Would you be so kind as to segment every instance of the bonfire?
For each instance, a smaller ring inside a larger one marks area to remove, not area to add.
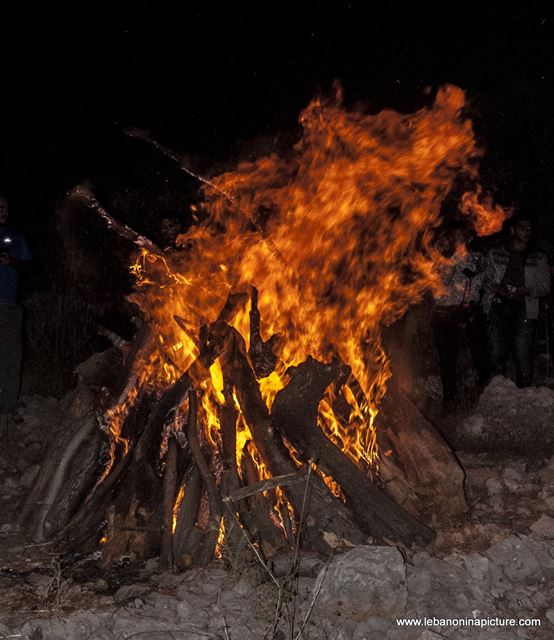
[[[448,260],[432,244],[443,221],[441,206],[461,177],[470,187],[461,197],[459,211],[481,236],[498,231],[508,213],[485,197],[479,182],[479,152],[470,121],[464,115],[464,91],[450,85],[439,90],[433,104],[411,115],[388,111],[370,115],[343,108],[340,90],[332,100],[313,100],[299,117],[303,134],[287,155],[263,157],[203,182],[199,200],[194,206],[198,222],[177,238],[178,251],[167,252],[115,221],[87,188],[77,187],[69,196],[85,200],[115,228],[140,246],[131,268],[136,284],[131,299],[140,311],[141,325],[132,344],[118,344],[126,357],[117,382],[98,399],[98,421],[56,448],[53,458],[65,461],[63,474],[46,464],[21,519],[39,541],[49,537],[70,550],[101,548],[108,564],[125,553],[139,559],[160,554],[165,567],[186,567],[237,553],[245,541],[264,558],[299,545],[325,553],[370,541],[422,546],[433,540],[432,522],[464,512],[463,473],[447,444],[394,384],[381,333],[428,293],[441,291],[438,266]],[[179,160],[176,156],[140,133],[141,137]]]

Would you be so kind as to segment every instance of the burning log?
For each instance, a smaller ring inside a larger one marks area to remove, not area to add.
[[[224,378],[235,390],[241,410],[250,429],[256,446],[272,476],[291,474],[297,470],[287,450],[275,431],[270,418],[268,409],[262,398],[255,375],[247,360],[244,341],[235,329],[229,328],[232,338],[229,347],[222,357],[222,366]],[[368,539],[355,523],[351,512],[332,495],[318,477],[312,477],[309,508],[304,525],[302,536],[306,545],[327,553],[338,547],[364,543]],[[301,513],[306,498],[304,488],[292,485],[285,490],[297,515]]]
[[[144,536],[141,540],[147,547],[142,548],[134,541],[132,550],[135,557],[146,557],[161,545],[162,517],[160,506],[163,490],[163,483],[157,470],[163,426],[169,413],[181,403],[191,384],[188,372],[163,394],[154,406],[132,452],[126,454],[130,459],[128,467],[118,489],[116,500],[116,518],[127,525],[138,517],[140,526],[149,525],[153,531],[148,537]],[[112,544],[117,548],[123,547],[125,538],[130,549],[133,537],[122,527],[113,538],[108,537],[105,548],[108,552]]]
[[[236,425],[238,413],[231,393],[229,388],[225,387],[222,392],[226,403],[220,408],[219,413],[221,440],[221,454],[223,466],[222,491],[224,495],[228,495],[237,490],[240,486],[240,480],[236,463],[237,442],[236,429]]]
[[[204,341],[202,352],[189,368],[157,401],[145,396],[142,402],[136,401],[123,423],[113,435],[116,441],[123,443],[126,450],[117,460],[114,453],[110,468],[65,528],[54,532],[67,548],[73,549],[85,545],[99,534],[99,528],[106,508],[116,502],[112,520],[117,523],[112,536],[108,536],[104,548],[108,557],[114,555],[110,548],[113,543],[115,549],[125,548],[123,538],[127,538],[127,547],[134,536],[127,533],[146,524],[135,522],[137,514],[141,514],[142,521],[147,516],[153,522],[158,519],[163,521],[157,497],[163,494],[162,484],[157,469],[163,425],[168,414],[182,403],[193,381],[200,382],[207,376],[207,368],[225,347],[225,339],[217,329],[219,325],[217,321]],[[144,358],[144,352],[151,348],[151,330],[143,329],[138,333],[123,370],[128,379],[115,384],[116,407],[124,407],[126,400],[135,388],[140,396],[143,392],[138,386],[139,368],[136,363]],[[169,508],[166,504],[164,526],[158,527],[159,535],[149,535],[148,545],[155,547],[161,540],[161,531],[165,536],[163,562],[170,562],[170,546],[167,538],[172,527],[169,522]],[[170,501],[170,477],[166,481],[167,488],[166,501]],[[147,552],[135,545],[134,553],[138,556]],[[228,312],[235,302],[232,298],[226,308]],[[156,529],[156,525],[151,525],[150,529]],[[175,447],[170,442],[170,450]],[[185,552],[179,549],[180,556]],[[186,503],[190,509],[190,500]]]
[[[200,476],[208,494],[209,508],[209,516],[208,531],[204,537],[203,543],[198,558],[198,564],[202,565],[206,564],[212,559],[217,541],[223,509],[220,495],[215,481],[212,476],[201,449],[197,431],[197,401],[196,394],[193,390],[189,390],[189,416],[186,433],[192,455],[200,474]]]
[[[135,411],[131,411],[118,437],[126,441],[127,453],[119,458],[67,525],[67,516],[75,507],[75,500],[64,499],[51,513],[52,531],[61,530],[71,549],[92,543],[98,532],[104,513],[108,514],[108,533],[104,548],[106,563],[132,546],[136,556],[150,555],[160,548],[162,566],[189,566],[191,562],[206,563],[212,558],[224,512],[220,491],[265,555],[269,556],[293,543],[300,526],[304,546],[326,552],[338,546],[365,542],[368,535],[378,539],[397,540],[404,544],[427,543],[432,537],[432,532],[387,497],[325,435],[317,425],[318,405],[326,388],[332,383],[341,384],[348,372],[337,363],[325,365],[311,359],[287,372],[292,381],[276,396],[271,414],[262,398],[255,373],[249,361],[243,339],[235,329],[221,319],[202,329],[202,352],[188,370],[156,401],[145,395]],[[203,455],[196,424],[196,396],[190,388],[206,379],[208,368],[218,357],[222,368],[224,402],[219,410],[223,474],[219,488]],[[184,457],[176,439],[170,436],[163,482],[158,472],[160,440],[167,418],[189,393],[189,412],[186,433],[180,433],[190,448],[191,457]],[[250,455],[243,455],[242,480],[237,467],[237,409],[234,396],[253,437],[253,442],[272,478],[261,481]],[[281,433],[294,445],[305,464],[312,464],[339,483],[347,501],[346,506],[331,494],[320,477],[312,473],[307,494],[304,474],[299,472],[281,438]],[[279,486],[294,510],[296,518],[305,510],[304,523],[290,522],[286,511],[279,529],[271,515],[274,507],[261,492],[273,491]],[[196,526],[203,486],[207,492],[209,505],[209,528],[207,532]],[[175,505],[178,468],[185,470],[184,497],[177,514]],[[231,518],[225,518],[228,544],[233,539],[230,533],[237,525]],[[133,385],[119,383],[119,398]],[[136,339],[142,346],[149,343],[143,331]],[[125,366],[125,373],[132,379],[135,374],[133,367]],[[71,460],[75,447],[68,446],[64,453]],[[225,307],[230,318],[233,300]],[[133,350],[135,356],[141,352],[138,345]],[[66,514],[61,520],[56,513]]]
[[[111,506],[120,482],[125,476],[131,465],[135,448],[147,418],[149,407],[149,396],[144,396],[140,402],[130,410],[125,423],[125,434],[128,444],[127,455],[122,455],[114,464],[107,475],[100,478],[94,488],[82,503],[65,527],[58,531],[54,532],[56,541],[65,549],[94,549],[100,536],[102,526],[107,508]]]
[[[203,488],[201,476],[197,466],[194,463],[182,486],[186,489],[178,512],[173,540],[173,555],[175,563],[179,568],[188,568],[193,564],[193,560],[197,555],[204,534],[195,526]]]
[[[243,520],[247,526],[251,539],[256,541],[265,558],[271,557],[281,550],[292,547],[294,542],[293,532],[287,512],[283,523],[284,535],[282,530],[276,527],[270,516],[274,506],[257,490],[246,499],[249,509],[247,515],[241,514]],[[259,484],[257,470],[251,455],[245,455],[243,459],[243,474],[246,481],[246,489]],[[281,512],[281,518],[285,515]]]
[[[225,532],[225,546],[228,557],[235,555],[243,541],[243,533],[238,530],[236,513],[240,513],[240,521],[251,531],[252,524],[245,503],[239,503],[235,500],[231,501],[228,496],[235,493],[242,486],[237,467],[237,426],[238,412],[230,389],[226,386],[222,391],[225,402],[219,409],[218,414],[220,426],[221,445],[220,450],[221,460],[223,468],[220,486],[222,495],[227,496],[222,500],[229,503],[223,513],[223,528]]]
[[[117,407],[124,407],[131,393],[136,389],[137,393],[134,405],[128,407],[128,416],[112,416],[112,421],[116,417],[125,423],[118,426],[116,434],[110,431],[117,427],[112,423],[109,430],[116,441],[121,439],[128,453],[117,458],[114,445],[111,452],[110,472],[99,479],[91,492],[80,505],[76,504],[69,522],[64,522],[64,526],[49,531],[49,537],[55,536],[60,540],[71,541],[70,546],[77,547],[85,543],[95,544],[105,509],[111,497],[113,488],[125,473],[132,459],[132,454],[144,425],[144,413],[149,407],[148,401],[144,402],[138,383],[139,372],[135,365],[152,347],[153,336],[150,328],[145,322],[139,329],[131,345],[127,347],[125,360],[118,378],[113,385],[111,393],[111,405]],[[59,453],[55,452],[49,458],[55,468],[59,463]],[[99,404],[97,399],[90,407]]]
[[[163,486],[162,530],[162,537],[160,555],[160,565],[162,569],[171,569],[173,566],[173,512],[176,495],[178,446],[174,437],[170,433],[167,450]]]
[[[126,450],[123,455],[118,454],[113,444],[109,466],[109,472],[105,471],[101,479],[96,478],[96,485],[81,504],[76,504],[69,522],[63,522],[64,526],[54,527],[49,532],[49,537],[54,536],[70,548],[77,548],[81,546],[94,546],[99,535],[104,513],[112,498],[114,488],[125,475],[133,460],[133,455],[147,421],[147,414],[150,410],[150,399],[144,396],[138,384],[139,372],[135,365],[151,347],[152,341],[151,329],[145,323],[139,330],[133,342],[128,348],[122,371],[112,390],[112,406],[123,408],[131,392],[136,391],[135,403],[127,408],[129,413],[115,416],[122,422],[118,427],[116,433],[112,431],[115,427],[113,421],[110,427],[110,432],[115,441],[120,443],[120,447]],[[59,455],[53,454],[52,459],[54,466],[59,465]]]
[[[282,433],[299,451],[305,462],[313,459],[318,468],[337,482],[346,497],[347,504],[352,510],[361,528],[376,539],[398,541],[409,547],[414,543],[427,544],[433,539],[433,532],[403,509],[371,482],[367,477],[322,431],[317,424],[319,403],[327,386],[341,377],[345,380],[349,372],[336,362],[326,365],[309,358],[305,363],[288,370],[291,380],[285,389],[278,393],[273,404],[271,416],[274,428]]]
[[[258,307],[258,292],[256,288],[252,286],[251,295],[250,324],[250,342],[249,357],[257,377],[262,378],[270,375],[274,370],[277,363],[277,358],[273,350],[274,345],[279,336],[274,335],[267,341],[263,341],[260,331],[260,313]]]

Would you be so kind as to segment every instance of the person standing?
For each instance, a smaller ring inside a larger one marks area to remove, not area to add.
[[[443,290],[435,295],[432,319],[432,324],[436,350],[438,355],[444,406],[448,409],[454,408],[458,396],[457,366],[462,336],[467,337],[477,378],[477,387],[482,387],[488,379],[489,369],[483,329],[478,307],[483,279],[483,255],[467,248],[467,230],[462,226],[449,229],[439,241],[437,247],[448,261],[437,268],[443,285]]]
[[[532,222],[521,214],[510,221],[510,234],[507,244],[488,252],[485,261],[485,270],[483,304],[483,310],[487,317],[489,351],[494,374],[505,375],[507,358],[511,353],[515,367],[515,381],[518,387],[526,387],[531,385],[533,372],[533,350],[539,311],[539,299],[549,294],[550,274],[548,263],[545,255],[531,248],[532,234]]]
[[[15,409],[20,387],[22,352],[22,320],[23,312],[17,301],[19,274],[22,263],[32,259],[24,236],[9,226],[9,208],[7,199],[0,197],[0,414],[11,414]]]

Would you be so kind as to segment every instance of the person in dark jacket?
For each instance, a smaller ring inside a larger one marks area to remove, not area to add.
[[[5,414],[12,413],[16,405],[20,384],[22,352],[22,309],[17,303],[19,272],[21,264],[32,259],[24,236],[9,226],[9,209],[7,200],[0,196],[0,413]]]
[[[531,249],[532,231],[532,222],[527,218],[520,215],[511,221],[509,238],[505,245],[491,251],[486,255],[485,264],[484,293],[482,303],[487,319],[489,348],[493,373],[505,375],[507,358],[511,354],[514,362],[517,387],[530,386],[532,382],[533,366],[533,351],[537,322],[539,315],[539,300],[549,294],[550,280],[550,272],[547,260],[545,255]]]

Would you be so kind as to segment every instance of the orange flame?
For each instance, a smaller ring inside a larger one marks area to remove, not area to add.
[[[482,191],[479,187],[476,192],[467,192],[463,194],[460,207],[460,211],[465,215],[473,217],[473,222],[476,232],[480,236],[490,235],[500,231],[504,222],[512,215],[512,210],[504,208],[499,205],[494,205],[490,196],[482,196]]]
[[[182,485],[179,490],[173,507],[172,518],[172,533],[175,533],[180,507],[185,495],[185,490],[186,490],[184,485]]]
[[[223,518],[221,518],[218,532],[218,536],[214,552],[214,556],[218,559],[221,559],[223,556],[223,550],[225,539],[225,523]]]
[[[132,297],[159,335],[148,358],[137,362],[144,372],[140,382],[159,389],[175,380],[199,355],[198,337],[200,326],[217,318],[230,292],[242,292],[257,287],[263,340],[276,333],[282,337],[276,348],[279,361],[276,371],[259,383],[268,409],[286,381],[286,368],[303,362],[310,355],[325,362],[336,356],[351,367],[353,378],[338,391],[351,410],[349,417],[335,415],[335,399],[329,390],[319,408],[319,426],[357,465],[376,468],[379,455],[374,422],[391,373],[388,359],[381,342],[381,327],[398,319],[429,290],[440,291],[441,283],[437,266],[447,260],[433,247],[434,230],[441,224],[440,207],[460,173],[478,181],[476,161],[479,155],[471,123],[462,114],[466,96],[458,87],[441,87],[433,104],[411,115],[387,111],[372,115],[346,110],[336,101],[313,100],[301,115],[302,137],[286,157],[271,156],[239,165],[237,169],[219,176],[203,189],[202,221],[177,238],[181,250],[167,258],[142,250],[131,270],[138,284]],[[219,437],[219,407],[224,404],[222,368],[216,359],[200,386],[202,391],[199,414],[207,439],[216,451]],[[464,194],[460,210],[471,217],[478,234],[493,233],[508,214],[483,198],[479,186],[475,193]],[[237,408],[237,466],[246,452],[255,460],[260,479],[270,476],[256,449],[235,397]],[[249,346],[249,306],[239,310],[232,322]],[[132,394],[111,417],[110,431],[115,442],[122,442],[120,413],[134,401]],[[328,477],[325,482],[340,496],[340,489]],[[279,497],[279,508],[290,508]]]

